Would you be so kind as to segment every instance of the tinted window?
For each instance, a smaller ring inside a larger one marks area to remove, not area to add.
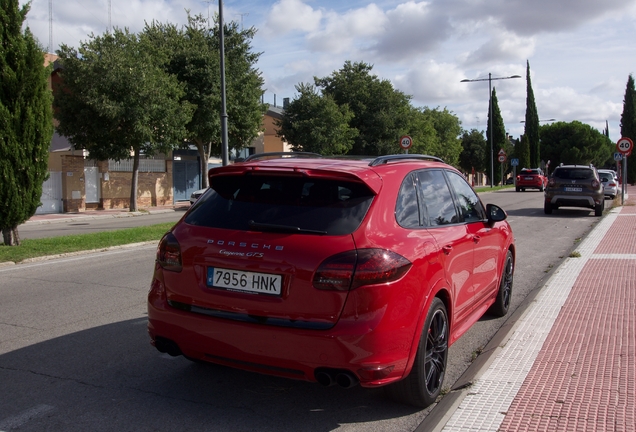
[[[458,222],[457,214],[451,194],[442,171],[438,170],[422,170],[417,173],[418,186],[422,199],[422,206],[424,217],[424,224],[428,226],[436,226],[449,224]]]
[[[587,168],[557,168],[553,174],[555,178],[563,179],[580,180],[585,180],[594,178],[594,173],[591,169]]]
[[[416,228],[420,227],[420,215],[417,197],[417,193],[415,183],[415,174],[409,174],[403,182],[397,199],[396,208],[396,219],[399,225],[405,228]]]
[[[337,235],[350,234],[360,225],[375,195],[364,184],[339,180],[303,178],[299,177],[244,175],[213,176],[210,191],[199,199],[184,221],[188,224],[226,229],[249,230],[252,223],[276,225]]]
[[[450,183],[455,192],[458,205],[464,221],[469,222],[473,222],[480,221],[486,218],[484,209],[477,195],[465,180],[465,179],[456,173],[451,171],[447,171],[447,175]]]

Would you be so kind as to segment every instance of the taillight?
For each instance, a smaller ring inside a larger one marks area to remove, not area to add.
[[[175,236],[170,231],[163,236],[158,247],[156,260],[161,267],[166,270],[178,272],[182,271],[182,264],[180,246]]]
[[[593,178],[591,185],[593,189],[595,189],[599,188],[600,184],[598,180],[594,179]]]
[[[549,187],[554,187],[556,183],[554,178],[550,178],[548,184]]]
[[[398,254],[387,250],[379,249],[362,249],[357,251],[353,250],[335,255],[323,261],[314,275],[313,282],[314,287],[318,289],[344,291],[366,285],[390,282],[398,279],[404,275],[412,265],[410,261]]]

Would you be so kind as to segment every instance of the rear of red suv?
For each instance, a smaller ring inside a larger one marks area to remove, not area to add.
[[[517,192],[522,191],[522,192],[528,189],[536,189],[543,192],[547,184],[548,180],[541,169],[533,169],[523,168],[517,176],[515,185]]]
[[[424,218],[414,195],[406,199],[403,189],[417,194],[415,169],[432,168],[445,183],[445,175],[461,176],[445,164],[435,161],[413,160],[354,160],[287,158],[249,161],[209,171],[210,188],[160,243],[149,299],[149,332],[154,345],[162,352],[268,374],[349,387],[358,384],[372,388],[402,380],[420,363],[416,359],[423,330],[440,322],[436,345],[445,368],[447,347],[491,306],[507,306],[512,282],[512,235],[502,210],[493,207],[489,216],[479,202],[473,216],[478,222],[473,240],[467,239],[465,222],[452,201],[440,204],[449,210],[447,221],[432,221],[444,228],[432,232],[419,224]],[[480,271],[481,298],[474,297],[475,284],[466,284],[465,269],[473,271],[475,237],[484,236],[484,271]],[[422,395],[406,397],[406,402],[427,406],[439,393],[444,368],[437,371],[437,382]],[[464,277],[455,294],[445,260],[455,247],[457,276]],[[431,315],[432,304],[441,313]],[[457,327],[450,324],[457,315]]]

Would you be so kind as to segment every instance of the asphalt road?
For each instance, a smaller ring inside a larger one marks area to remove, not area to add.
[[[213,365],[202,365],[160,354],[150,346],[146,330],[146,296],[152,272],[155,246],[145,246],[0,268],[0,380],[3,384],[0,402],[0,431],[18,429],[24,431],[58,430],[73,431],[166,431],[170,430],[217,431],[413,431],[425,424],[432,408],[421,410],[391,402],[385,398],[381,389],[323,387],[309,383],[275,378]],[[599,219],[590,211],[579,209],[561,209],[548,216],[542,214],[542,193],[505,191],[481,194],[482,200],[500,205],[506,209],[515,234],[518,253],[511,313],[548,278],[549,272],[561,262]],[[484,317],[451,347],[445,387],[450,390],[476,357],[484,348],[507,320]],[[157,224],[150,216],[135,218]],[[60,232],[69,228],[56,223]],[[87,229],[97,229],[91,220]]]

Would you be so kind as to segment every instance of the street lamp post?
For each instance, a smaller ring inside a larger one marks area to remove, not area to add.
[[[478,79],[464,79],[459,82],[466,82],[489,81],[489,123],[490,135],[489,139],[490,143],[490,178],[491,188],[494,187],[494,161],[493,138],[493,123],[492,96],[492,84],[491,84],[493,80],[500,80],[518,78],[522,77],[519,75],[515,75],[504,77],[497,77],[493,78],[491,73],[489,73],[488,78]]]

